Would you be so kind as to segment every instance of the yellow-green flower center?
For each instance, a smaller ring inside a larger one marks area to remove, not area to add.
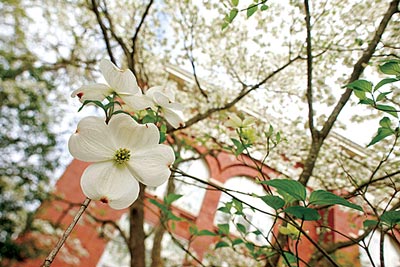
[[[121,148],[117,150],[114,156],[114,160],[117,164],[121,164],[129,160],[131,156],[130,154],[130,150],[129,150],[125,148]]]

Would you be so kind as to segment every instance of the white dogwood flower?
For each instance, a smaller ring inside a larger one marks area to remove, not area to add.
[[[173,93],[165,88],[161,86],[152,87],[146,91],[145,95],[149,97],[153,101],[153,105],[150,107],[154,110],[161,109],[165,119],[172,127],[177,128],[184,126],[183,106],[179,103],[173,102],[175,101]]]
[[[88,198],[108,203],[113,209],[122,209],[128,207],[137,199],[139,192],[139,182],[149,186],[159,186],[169,178],[171,172],[169,167],[175,159],[174,153],[171,147],[159,143],[159,129],[153,124],[139,124],[126,114],[117,114],[112,117],[107,125],[102,118],[92,116],[82,119],[78,124],[77,130],[69,139],[69,150],[73,157],[82,161],[93,162],[84,172],[81,178],[81,186],[84,193]]]
[[[253,124],[256,120],[254,117],[249,117],[249,116],[243,119],[243,120],[235,114],[233,113],[228,116],[228,120],[225,122],[225,126],[233,128],[244,128],[248,127]]]
[[[113,93],[115,93],[120,97],[123,102],[134,110],[141,110],[150,107],[151,103],[143,94],[137,83],[135,76],[129,69],[122,70],[117,67],[109,60],[103,59],[100,63],[100,69],[107,84],[100,83],[85,85],[72,92],[71,96],[73,97],[77,96],[82,103],[87,100],[91,100],[102,101]]]

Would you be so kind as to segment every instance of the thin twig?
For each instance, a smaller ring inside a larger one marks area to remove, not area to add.
[[[63,235],[54,248],[49,254],[45,260],[42,266],[43,267],[50,267],[57,254],[65,242],[82,215],[88,206],[91,200],[92,199],[86,198],[84,202],[82,203],[80,208],[78,212],[75,216],[73,220],[65,231]]]

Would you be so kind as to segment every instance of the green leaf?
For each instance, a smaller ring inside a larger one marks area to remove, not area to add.
[[[385,138],[394,134],[394,133],[391,129],[383,128],[379,128],[378,131],[377,135],[375,136],[367,146],[367,147],[375,144],[379,142]]]
[[[166,140],[166,136],[167,128],[166,124],[162,124],[160,128],[160,138],[159,142],[160,144],[162,143]]]
[[[391,92],[383,92],[379,94],[376,99],[377,102],[381,101],[386,98],[387,95],[393,93]]]
[[[294,216],[297,218],[307,221],[312,221],[319,220],[321,217],[317,211],[317,210],[301,206],[291,206],[293,207],[289,207],[284,210],[285,212]]]
[[[235,18],[236,17],[238,13],[238,9],[237,8],[233,8],[230,12],[228,17],[227,18],[227,22],[231,23]]]
[[[266,204],[276,210],[280,209],[281,208],[285,205],[285,201],[281,198],[278,196],[269,195],[265,195],[260,197]]]
[[[235,155],[236,156],[240,155],[244,150],[246,148],[239,140],[232,138],[231,139],[234,144],[236,148]]]
[[[371,146],[387,137],[395,134],[395,132],[392,128],[391,130],[391,122],[389,118],[387,117],[385,117],[381,119],[379,123],[382,127],[378,128],[378,130],[377,134],[371,141],[367,146]]]
[[[375,104],[375,103],[372,99],[368,98],[365,96],[364,97],[363,99],[360,98],[359,104],[363,104],[372,106],[372,108]],[[365,95],[365,93],[363,94]]]
[[[391,120],[387,117],[385,117],[381,119],[379,123],[381,127],[386,128],[392,129],[391,128]]]
[[[172,211],[168,210],[167,211],[165,214],[167,218],[167,220],[174,221],[183,221],[184,219],[175,215]]]
[[[344,206],[361,211],[363,211],[364,210],[360,206],[350,202],[347,200],[330,192],[323,190],[316,190],[311,193],[309,201],[310,204],[319,205],[335,205],[335,204]]]
[[[155,116],[151,115],[147,115],[142,119],[142,123],[144,124],[149,123],[153,123],[157,122],[157,120]]]
[[[228,22],[224,22],[221,27],[221,30],[223,30],[228,27],[230,23]]]
[[[255,251],[254,250],[254,244],[250,242],[246,242],[245,245],[247,249],[251,252]]]
[[[192,235],[198,235],[198,229],[196,225],[191,225],[189,228],[189,233]]]
[[[217,236],[217,234],[213,232],[206,229],[205,229],[198,231],[197,235],[200,236]]]
[[[218,232],[221,234],[229,235],[227,234],[229,234],[229,230],[230,228],[229,224],[220,224],[216,225],[218,226]]]
[[[352,89],[356,91],[367,92],[372,92],[372,83],[369,81],[360,79],[360,80],[353,81],[352,83],[346,85],[347,88]]]
[[[168,210],[167,207],[163,204],[159,203],[157,200],[153,199],[149,199],[149,202],[158,207],[161,211],[165,213],[169,211]]]
[[[295,255],[288,251],[284,251],[284,253],[283,253],[285,258],[289,263],[289,265],[290,267],[295,266],[297,266],[297,257]],[[286,265],[287,265],[287,263],[284,259],[283,263]]]
[[[281,140],[281,137],[280,132],[277,132],[276,135],[276,141],[278,144]]]
[[[380,104],[376,105],[376,108],[381,111],[383,111],[397,118],[398,118],[398,115],[396,109],[394,107],[387,105],[383,105]]]
[[[182,197],[183,195],[171,193],[164,197],[164,201],[166,205],[170,205],[175,201]]]
[[[247,9],[247,18],[249,18],[257,11],[258,7],[256,4],[250,4]]]
[[[363,100],[367,99],[366,94],[364,91],[353,90],[354,93],[356,97],[360,99],[361,100]]]
[[[374,91],[378,90],[381,87],[386,84],[387,84],[399,81],[399,79],[395,78],[386,78],[382,80],[374,87]]]
[[[390,226],[390,227],[394,227],[396,224],[400,224],[400,210],[396,210],[394,211],[387,211],[382,214],[380,218],[382,222]]]
[[[263,11],[267,10],[269,7],[270,6],[264,4],[262,5],[261,6],[260,10]]]
[[[379,68],[382,73],[390,75],[394,75],[399,76],[400,74],[400,61],[396,60],[389,60],[389,61],[380,66]]]
[[[241,238],[237,238],[233,240],[232,241],[232,246],[238,245],[244,243],[244,242]]]
[[[235,214],[240,215],[244,214],[243,213],[243,203],[240,201],[236,199],[234,199],[232,200],[233,206],[236,210]]]
[[[85,100],[82,105],[78,110],[79,113],[83,108],[85,106],[88,104],[92,103],[93,104],[103,109],[107,114],[106,109],[102,103],[101,101],[91,100]]]
[[[271,125],[269,125],[269,129],[268,132],[265,132],[265,137],[267,137],[267,138],[272,136],[272,134],[274,130],[273,126]]]
[[[266,184],[275,188],[279,189],[279,190],[288,194],[292,196],[294,199],[304,201],[306,198],[306,188],[300,183],[298,181],[286,179],[272,179],[274,180],[264,181],[260,183]]]
[[[366,228],[373,226],[376,226],[378,223],[378,221],[374,220],[366,220],[363,222],[363,226]]]
[[[184,219],[182,218],[181,218],[172,213],[165,204],[161,203],[160,204],[157,200],[151,199],[149,199],[149,202],[153,204],[158,207],[165,216],[166,216],[167,220],[177,221],[181,221]]]
[[[367,146],[367,147],[375,144],[387,137],[393,135],[394,133],[391,129],[383,128],[379,128],[378,131],[377,135],[375,136]]]
[[[220,211],[226,213],[231,214],[230,209],[229,207],[223,206],[219,208],[218,207],[218,211]]]
[[[216,243],[215,248],[216,249],[225,247],[229,247],[230,246],[227,242],[223,241],[218,241],[220,242]]]
[[[255,230],[252,232],[253,234],[259,236],[257,235],[262,235],[262,232],[261,231],[257,229],[258,230]]]
[[[247,230],[246,228],[243,224],[237,223],[236,226],[239,232],[246,234]]]
[[[238,7],[239,1],[240,0],[232,0],[231,3],[232,1],[232,5],[236,7],[237,5]]]

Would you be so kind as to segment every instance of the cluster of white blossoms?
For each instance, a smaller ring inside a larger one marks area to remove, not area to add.
[[[170,166],[175,160],[174,152],[170,146],[159,144],[160,138],[160,131],[154,123],[140,124],[129,115],[125,113],[117,113],[106,119],[92,116],[84,118],[79,122],[76,132],[70,137],[68,145],[70,152],[75,159],[93,163],[84,172],[81,178],[81,186],[85,195],[92,200],[99,200],[110,205],[113,209],[122,209],[131,205],[137,198],[140,190],[139,182],[149,186],[158,186],[164,183],[171,175]],[[144,95],[136,82],[136,78],[130,70],[120,70],[109,60],[102,60],[99,66],[107,84],[94,84],[84,86],[73,92],[72,96],[78,96],[81,102],[90,101],[102,101],[111,95],[120,99],[123,111],[139,111],[145,109],[151,109],[157,112],[161,112],[166,121],[176,128],[183,126],[182,106],[174,101],[173,95],[161,87],[152,87]]]

